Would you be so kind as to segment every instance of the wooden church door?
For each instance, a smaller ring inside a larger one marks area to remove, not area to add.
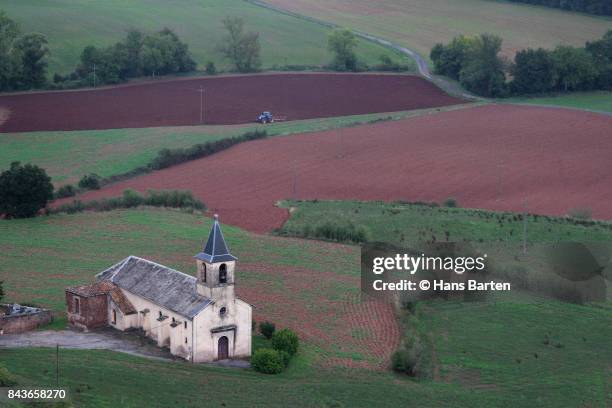
[[[224,360],[229,358],[229,342],[227,337],[226,336],[222,336],[218,341],[218,359],[220,360]]]

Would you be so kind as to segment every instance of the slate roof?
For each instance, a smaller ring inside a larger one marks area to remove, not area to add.
[[[237,260],[237,258],[230,254],[229,249],[224,239],[218,220],[218,215],[214,215],[214,223],[202,252],[198,253],[194,258],[211,263],[233,261]]]
[[[196,286],[196,278],[165,266],[134,256],[130,256],[117,264],[101,272],[96,276],[98,280],[112,282],[120,288],[149,300],[156,304],[190,319],[194,317],[203,309],[210,304],[211,300],[197,293]]]
[[[75,287],[70,287],[65,290],[81,297],[90,297],[108,294],[114,302],[119,308],[123,314],[128,315],[136,313],[137,311],[133,305],[116,285],[109,281],[101,281],[87,285],[83,285]]]

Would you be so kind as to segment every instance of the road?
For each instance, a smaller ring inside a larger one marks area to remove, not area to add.
[[[361,38],[395,50],[413,59],[417,66],[418,74],[434,83],[448,93],[452,95],[459,96],[471,100],[482,100],[482,98],[477,97],[467,92],[458,85],[438,76],[433,75],[430,71],[426,60],[417,52],[401,45],[380,37],[359,31],[353,30],[354,34]],[[263,1],[255,0],[243,0],[249,3],[278,13],[308,21],[330,28],[340,28],[336,24],[314,18],[296,13],[268,4]]]

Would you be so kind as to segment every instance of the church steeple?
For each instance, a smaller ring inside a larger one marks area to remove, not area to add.
[[[197,282],[196,287],[198,293],[211,299],[222,300],[227,301],[234,298],[234,272],[237,259],[231,254],[223,236],[218,219],[218,215],[215,214],[212,228],[202,251],[195,256],[197,267]]]
[[[233,261],[237,260],[237,258],[230,254],[229,249],[224,239],[218,219],[218,215],[215,213],[213,226],[209,234],[208,239],[204,247],[203,252],[198,253],[195,258],[210,263]]]

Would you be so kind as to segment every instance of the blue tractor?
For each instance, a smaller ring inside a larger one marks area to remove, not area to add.
[[[265,124],[274,122],[274,118],[271,112],[265,111],[258,116],[257,121],[259,123]]]

